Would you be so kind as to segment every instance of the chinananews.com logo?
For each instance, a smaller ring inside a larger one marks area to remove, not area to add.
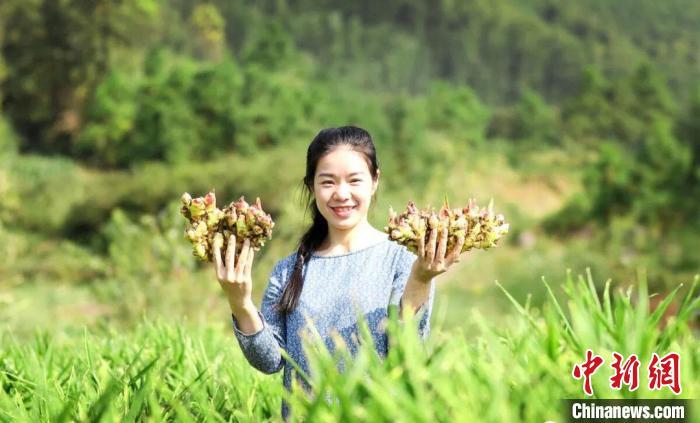
[[[631,422],[654,421],[684,422],[690,420],[690,400],[684,399],[566,399],[565,404],[569,422],[579,422],[626,421]],[[640,380],[641,359],[634,353],[627,358],[616,352],[612,352],[613,360],[611,364],[610,389],[621,390],[624,384],[628,391],[636,391],[643,382],[651,391],[667,389],[675,395],[680,395],[682,391],[680,372],[680,354],[671,352],[661,357],[654,352],[645,364],[644,381]],[[575,365],[572,371],[573,378],[581,380],[583,393],[588,397],[594,394],[591,379],[592,375],[604,365],[604,359],[588,348],[584,361]]]
[[[565,400],[569,422],[685,422],[690,421],[690,400],[682,399],[583,399],[569,399]]]

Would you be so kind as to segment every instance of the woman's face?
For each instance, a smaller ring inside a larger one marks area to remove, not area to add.
[[[377,189],[379,172],[377,170],[377,181],[373,181],[368,166],[363,155],[347,147],[340,146],[321,158],[317,166],[314,178],[314,190],[315,200],[318,208],[330,226],[340,230],[345,230],[353,228],[367,216],[372,196]]]

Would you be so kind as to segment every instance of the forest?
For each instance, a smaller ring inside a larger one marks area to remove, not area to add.
[[[36,407],[13,400],[11,359],[32,363],[21,346],[36,343],[32,354],[45,354],[44,336],[67,345],[82,345],[87,333],[104,343],[103,334],[118,333],[126,350],[129,337],[187,344],[180,331],[189,326],[214,357],[220,344],[238,358],[227,307],[210,264],[197,262],[184,235],[185,221],[179,213],[179,196],[186,191],[200,196],[213,188],[221,201],[258,197],[276,222],[272,238],[255,258],[254,298],[258,304],[273,265],[295,250],[309,220],[300,199],[306,147],[321,128],[354,124],[370,131],[377,147],[382,177],[369,219],[378,230],[386,225],[389,207],[402,210],[410,199],[421,206],[441,204],[446,194],[454,204],[491,201],[510,223],[510,232],[494,250],[468,252],[457,267],[439,279],[433,323],[437,330],[464,332],[463,355],[486,325],[472,311],[495,326],[508,325],[519,310],[512,301],[545,310],[535,317],[546,319],[552,301],[570,299],[566,284],[580,275],[595,290],[649,289],[649,314],[659,305],[680,311],[676,321],[698,327],[697,300],[681,303],[700,270],[700,3],[691,0],[645,1],[464,0],[460,1],[214,0],[4,0],[0,5],[0,275],[0,336],[11,347],[0,347],[0,416],[26,419],[87,418],[121,412],[104,404],[117,394],[95,382],[95,392],[75,400],[77,408],[61,408],[60,392]],[[125,397],[122,418],[161,407],[162,418],[275,419],[277,387],[240,366],[233,370],[269,389],[264,403],[235,399],[251,408],[239,415],[217,402],[203,415],[189,405],[161,402],[197,373],[197,363],[185,363],[179,380],[151,394],[133,387],[139,406]],[[513,413],[489,418],[547,418],[547,406],[519,416],[518,407],[533,398],[512,392],[501,398]],[[342,410],[346,418],[396,418],[379,404],[377,410]],[[686,346],[697,360],[697,340]],[[338,408],[316,417],[339,416]],[[444,408],[460,403],[445,399]],[[666,296],[679,286],[675,299]]]

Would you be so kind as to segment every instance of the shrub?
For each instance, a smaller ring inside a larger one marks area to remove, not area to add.
[[[9,178],[12,189],[22,202],[9,210],[5,210],[5,221],[10,225],[14,225],[44,233],[57,233],[62,229],[73,213],[80,213],[76,206],[84,200],[86,191],[84,174],[71,160],[59,158],[52,158],[36,156],[22,156],[13,160],[9,168]]]

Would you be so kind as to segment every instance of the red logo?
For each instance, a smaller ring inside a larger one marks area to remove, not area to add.
[[[682,392],[680,377],[680,354],[671,352],[660,358],[657,353],[653,353],[648,366],[649,390],[659,390],[663,387],[669,387],[674,394],[678,395]],[[620,390],[623,385],[627,385],[630,392],[639,388],[639,373],[640,361],[636,354],[631,354],[625,361],[620,353],[612,352],[614,361],[610,364],[614,374],[609,379],[611,389]],[[583,379],[583,390],[586,395],[594,395],[591,383],[591,377],[605,361],[602,357],[594,354],[591,349],[587,349],[585,361],[574,365],[572,374],[575,379]]]
[[[636,355],[632,354],[622,365],[623,356],[617,352],[613,352],[613,356],[615,360],[611,365],[615,372],[615,373],[610,379],[610,385],[612,389],[620,390],[623,383],[629,386],[629,391],[633,391],[637,389],[639,385],[639,367],[640,363]]]
[[[588,395],[593,395],[590,378],[595,372],[604,362],[603,358],[593,354],[592,350],[588,349],[586,352],[586,361],[580,365],[578,364],[573,367],[573,377],[577,379],[584,378],[584,392]]]
[[[680,355],[676,353],[669,353],[660,359],[656,353],[653,353],[651,361],[648,367],[649,373],[649,389],[653,390],[660,389],[664,386],[668,386],[677,396],[681,391],[680,380]]]

